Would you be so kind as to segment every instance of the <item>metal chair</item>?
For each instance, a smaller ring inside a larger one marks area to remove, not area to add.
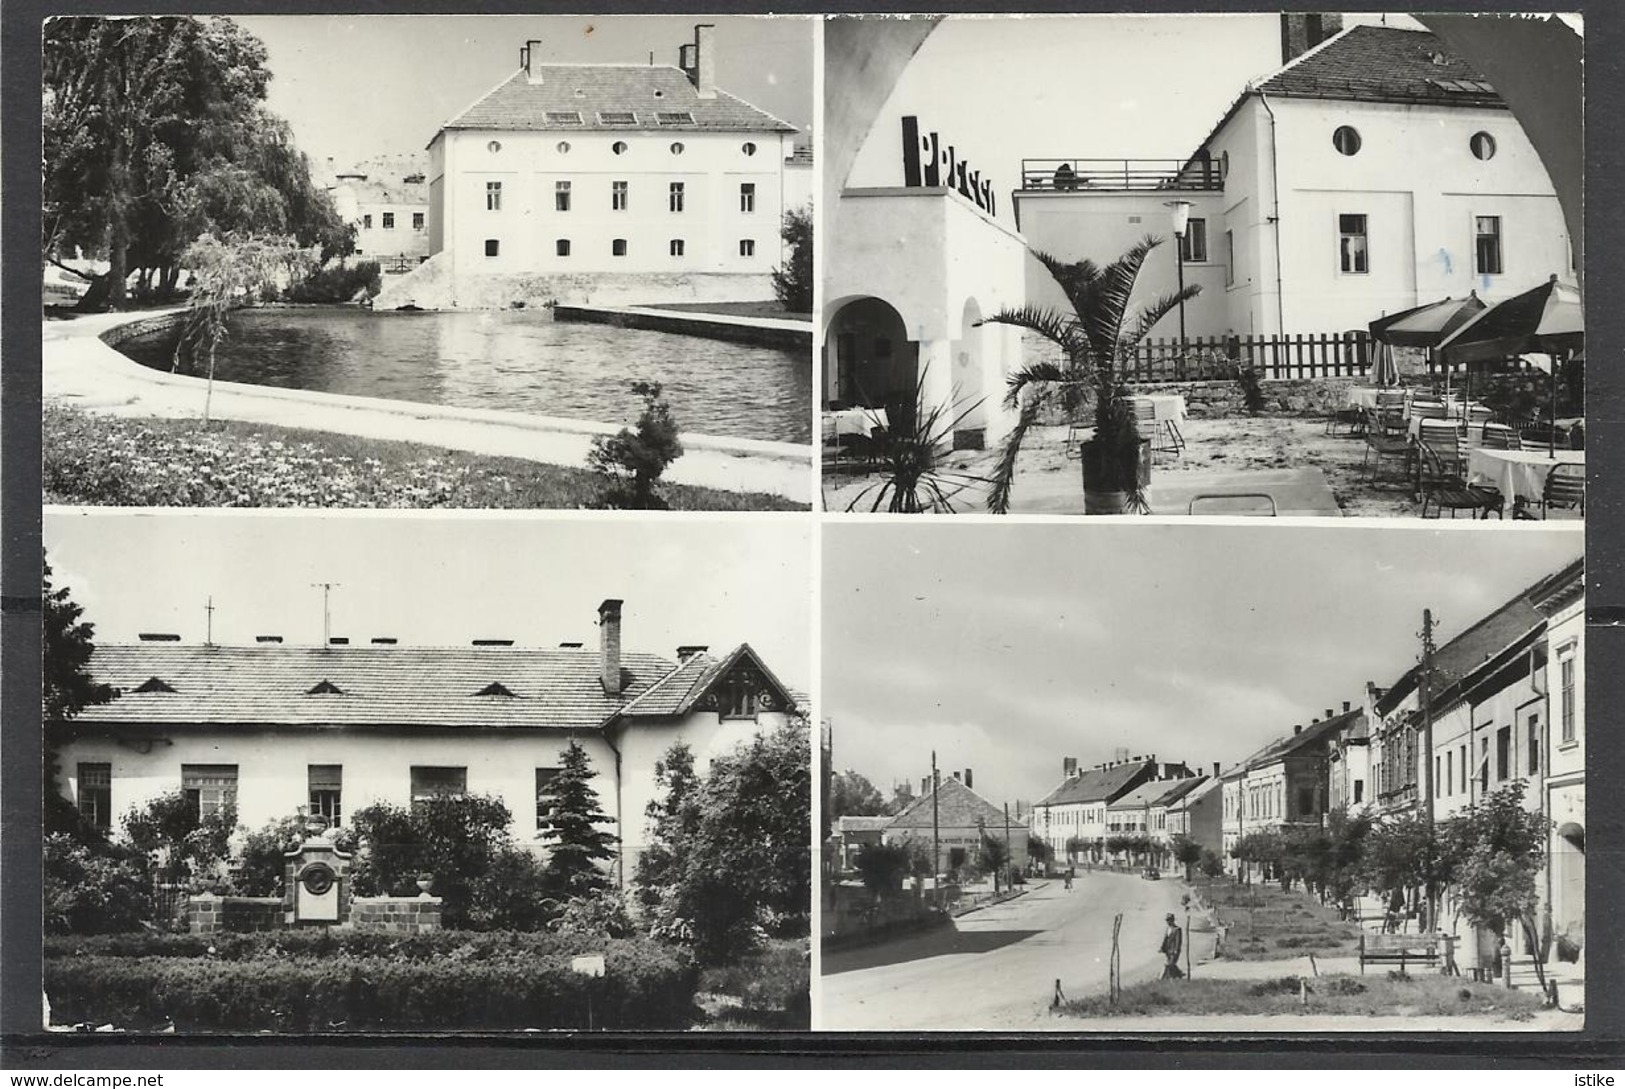
[[[1211,515],[1220,514],[1277,517],[1277,507],[1273,496],[1266,493],[1248,492],[1234,493],[1204,493],[1193,496],[1188,505],[1187,514],[1195,516],[1199,513]],[[1198,512],[1198,504],[1233,503],[1237,501],[1241,501],[1252,504],[1238,509],[1206,510]]]
[[[1418,398],[1412,401],[1410,408],[1410,414],[1411,418],[1430,419],[1448,419],[1448,410],[1444,401]]]
[[[1130,400],[1140,438],[1151,441],[1154,452],[1172,453],[1177,456],[1181,453],[1183,444],[1167,420],[1160,424],[1156,417],[1155,406],[1150,400],[1136,397]]]
[[[1489,449],[1516,450],[1522,449],[1521,437],[1512,428],[1504,424],[1486,423],[1483,428],[1482,435],[1482,445]]]
[[[1423,442],[1418,449],[1421,462],[1420,489],[1422,504],[1421,518],[1427,518],[1430,504],[1434,506],[1434,517],[1439,517],[1444,509],[1450,509],[1453,520],[1458,509],[1473,511],[1475,517],[1487,518],[1493,510],[1499,519],[1504,517],[1504,498],[1497,488],[1469,485],[1460,474],[1449,469],[1436,451]]]
[[[1379,409],[1369,412],[1365,436],[1366,450],[1362,465],[1362,474],[1370,467],[1370,479],[1374,479],[1383,458],[1398,458],[1403,466],[1410,453],[1410,443],[1407,435],[1401,410],[1391,408]],[[1371,461],[1374,453],[1377,460]]]
[[[1582,518],[1585,512],[1585,468],[1583,464],[1561,462],[1553,465],[1547,476],[1538,507],[1541,519],[1546,519],[1553,508],[1577,510]],[[1514,519],[1529,519],[1534,517],[1529,511],[1533,504],[1520,498],[1514,509]]]

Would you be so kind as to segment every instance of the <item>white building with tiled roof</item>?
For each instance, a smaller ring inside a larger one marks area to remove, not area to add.
[[[333,171],[328,186],[340,218],[356,228],[355,257],[379,262],[385,272],[405,272],[430,255],[429,196],[426,161],[420,156],[382,156]]]
[[[1196,150],[1179,160],[1094,160],[1086,147],[1073,159],[1026,159],[1013,199],[1019,229],[1033,247],[1069,259],[1109,260],[1148,233],[1174,240],[1169,201],[1186,201],[1189,219],[1182,247],[1167,245],[1146,263],[1135,296],[1147,301],[1174,290],[1180,276],[1203,290],[1183,311],[1189,337],[1340,333],[1360,329],[1383,314],[1474,291],[1488,302],[1500,301],[1556,276],[1568,282],[1576,277],[1573,252],[1553,185],[1531,141],[1491,83],[1429,32],[1357,24],[1322,41],[1295,41],[1281,68],[1245,86]],[[1040,267],[1029,268],[1028,289],[1034,302],[1062,302]],[[1321,16],[1283,15],[1287,24]],[[1171,318],[1157,332],[1173,337]]]
[[[585,747],[597,776],[594,786],[620,840],[620,873],[630,874],[643,844],[646,805],[657,796],[654,765],[679,740],[690,745],[701,773],[713,759],[781,723],[807,700],[783,684],[747,644],[719,656],[700,646],[680,647],[674,657],[621,650],[621,601],[611,599],[599,606],[600,645],[539,649],[486,639],[465,647],[415,647],[378,639],[364,645],[293,646],[269,636],[254,646],[198,645],[154,635],[131,645],[97,644],[90,666],[93,676],[121,692],[113,702],[87,709],[73,722],[60,750],[63,789],[92,823],[113,830],[123,813],[169,791],[185,790],[205,813],[232,799],[241,825],[251,830],[305,808],[343,824],[347,814],[378,801],[404,805],[429,793],[466,792],[499,796],[514,815],[514,839],[534,845],[543,821],[541,794],[571,739]]]
[[[700,24],[693,43],[681,47],[678,65],[542,64],[540,41],[529,41],[521,51],[521,68],[476,102],[443,124],[429,146],[429,248],[460,305],[488,303],[504,291],[516,298],[612,297],[690,297],[726,291],[734,298],[771,298],[768,274],[782,263],[780,228],[785,205],[786,163],[794,151],[795,127],[716,87],[713,28]]]

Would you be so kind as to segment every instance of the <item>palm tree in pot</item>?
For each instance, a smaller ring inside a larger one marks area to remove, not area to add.
[[[1200,292],[1200,285],[1191,285],[1153,300],[1130,319],[1129,305],[1143,262],[1162,241],[1150,234],[1104,268],[1087,259],[1072,263],[1039,251],[1033,252],[1064,292],[1072,312],[1032,305],[998,312],[978,324],[1006,324],[1030,330],[1061,347],[1063,362],[1040,362],[1024,367],[1009,377],[1005,400],[1006,408],[1019,414],[1000,451],[987,506],[994,513],[1007,513],[1017,458],[1028,431],[1035,425],[1044,407],[1059,393],[1068,412],[1080,410],[1085,394],[1094,400],[1094,435],[1083,444],[1082,456],[1086,514],[1109,514],[1146,509],[1139,473],[1140,441],[1121,363],[1163,317]]]

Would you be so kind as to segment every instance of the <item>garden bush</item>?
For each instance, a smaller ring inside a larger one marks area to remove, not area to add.
[[[47,934],[96,934],[135,930],[152,915],[151,888],[144,866],[138,858],[128,856],[109,845],[99,850],[73,840],[69,835],[58,833],[45,836],[43,847],[43,921]]]
[[[208,956],[218,960],[245,961],[271,958],[382,957],[417,961],[447,956],[459,960],[486,960],[513,955],[542,956],[585,953],[601,948],[603,940],[553,932],[492,931],[480,932],[444,930],[413,935],[335,928],[315,928],[201,935],[138,933],[46,938],[46,958],[57,959],[84,956],[119,958],[192,958]]]
[[[647,940],[610,941],[596,946],[606,954],[606,976],[595,979],[573,972],[567,951],[532,952],[526,939],[501,950],[486,944],[487,957],[460,957],[456,951],[429,957],[339,954],[232,959],[220,956],[107,956],[88,953],[46,959],[45,986],[57,1021],[107,1023],[133,1030],[172,1022],[180,1032],[303,1032],[452,1029],[586,1028],[590,996],[593,1027],[619,1029],[683,1029],[693,1020],[697,969],[687,952]]]
[[[317,270],[304,279],[289,286],[283,293],[284,301],[305,304],[350,302],[360,291],[365,290],[369,298],[377,295],[381,288],[381,269],[377,262],[363,261],[352,265],[348,264],[331,265]]]

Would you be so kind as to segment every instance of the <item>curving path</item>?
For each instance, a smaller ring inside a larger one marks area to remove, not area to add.
[[[213,385],[212,414],[215,418],[317,430],[369,438],[412,442],[491,456],[512,457],[556,465],[582,467],[595,435],[615,433],[616,426],[555,418],[218,382]],[[202,379],[143,368],[103,342],[100,335],[119,325],[163,314],[164,311],[82,316],[73,320],[44,322],[42,336],[42,393],[45,398],[99,412],[130,417],[193,418],[201,415],[205,384]],[[671,482],[731,491],[771,493],[809,504],[813,493],[812,447],[684,433],[685,454],[666,473]]]

